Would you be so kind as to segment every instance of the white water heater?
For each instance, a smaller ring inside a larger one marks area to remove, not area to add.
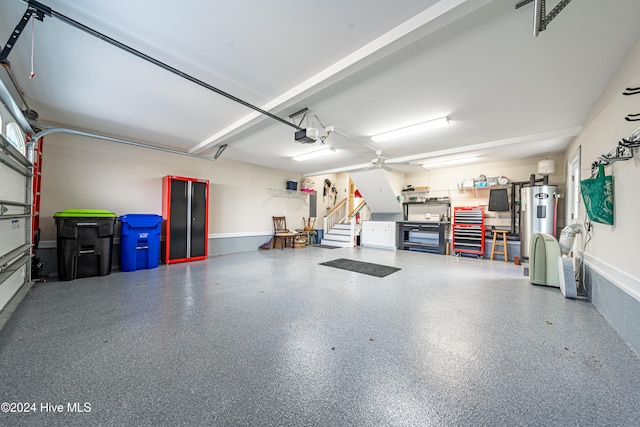
[[[558,187],[554,185],[525,186],[521,190],[521,212],[520,217],[521,259],[526,260],[529,258],[529,248],[531,237],[536,232],[545,234],[555,236],[556,213],[556,196],[558,191]]]

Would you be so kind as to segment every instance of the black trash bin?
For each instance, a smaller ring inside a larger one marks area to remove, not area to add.
[[[109,275],[111,271],[113,240],[116,218],[116,214],[105,210],[88,210],[69,209],[54,214],[57,230],[57,253],[58,279],[64,281],[73,280],[77,278]]]

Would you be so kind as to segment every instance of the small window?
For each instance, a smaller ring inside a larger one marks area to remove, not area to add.
[[[6,132],[6,138],[15,146],[18,151],[24,155],[26,155],[26,150],[25,137],[18,125],[14,122],[7,123]]]

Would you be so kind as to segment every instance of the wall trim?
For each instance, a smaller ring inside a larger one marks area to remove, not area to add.
[[[274,235],[274,231],[256,231],[254,232],[244,232],[222,233],[210,233],[208,236],[209,239],[230,238],[247,237],[251,237]]]
[[[583,259],[586,265],[608,280],[627,294],[640,302],[640,279],[634,277],[603,261],[598,259],[587,253],[582,253]]]
[[[272,236],[274,231],[256,231],[254,232],[245,232],[223,233],[210,233],[208,236],[209,239],[217,239],[236,238],[249,237]],[[38,247],[40,249],[50,249],[57,248],[57,244],[56,240],[43,240],[39,242]],[[113,244],[119,244],[120,242],[119,237],[114,237]]]

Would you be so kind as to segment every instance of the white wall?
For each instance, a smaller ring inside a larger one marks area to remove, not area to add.
[[[308,207],[300,200],[293,198],[274,198],[264,205],[266,200],[272,193],[269,188],[286,189],[286,179],[301,179],[299,174],[260,167],[226,159],[224,155],[215,162],[125,145],[108,141],[67,134],[52,134],[44,137],[41,216],[42,239],[51,241],[56,239],[54,213],[68,208],[89,209],[105,209],[120,215],[131,213],[162,214],[162,176],[173,175],[206,179],[210,180],[209,237],[237,235],[267,234],[273,231],[272,216],[286,214],[289,228],[303,227],[302,218],[308,215]]]
[[[338,173],[308,177],[315,183],[311,186],[317,193],[317,209],[316,216],[317,220],[315,226],[317,228],[323,228],[323,218],[333,207],[343,199],[348,198],[349,177],[346,173],[342,172]],[[327,178],[336,189],[335,199],[332,192],[328,191],[326,196],[324,196],[324,182]]]
[[[632,279],[626,282],[636,296],[640,295],[640,262],[638,262],[638,250],[640,238],[640,198],[638,188],[640,181],[640,159],[636,148],[634,159],[616,163],[606,168],[607,175],[612,174],[614,178],[614,205],[615,214],[613,226],[594,223],[592,240],[586,247],[587,258],[594,262]],[[621,95],[626,87],[640,87],[640,41],[634,47],[591,113],[584,126],[584,130],[566,152],[567,161],[574,153],[579,145],[581,149],[581,166],[582,180],[589,177],[592,164],[599,154],[607,153],[616,146],[621,139],[628,136],[640,126],[640,122],[629,122],[625,120],[626,115],[640,113],[640,95],[627,96]],[[585,214],[582,204],[580,210],[581,223]]]

